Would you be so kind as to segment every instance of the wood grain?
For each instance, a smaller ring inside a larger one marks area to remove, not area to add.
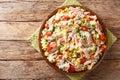
[[[27,80],[32,79],[48,80],[68,80],[68,79],[65,75],[58,73],[53,69],[49,66],[48,65],[48,64],[44,62],[46,61],[41,60],[43,61],[0,61],[0,74],[1,72],[0,77],[2,79],[21,79],[26,78]],[[119,80],[120,68],[120,60],[106,60],[104,61],[103,61],[99,67],[94,70],[96,71],[90,72],[90,73],[86,75],[84,80],[113,80],[114,77],[114,80]]]
[[[120,79],[119,76],[120,72],[120,70],[119,66],[120,68],[119,63],[120,63],[119,60],[112,60],[114,61],[110,60],[105,60],[107,61],[103,61],[100,66],[95,69],[96,70],[90,73],[85,76],[86,79],[84,80],[119,80]]]
[[[31,45],[28,41],[0,41],[0,60],[2,60],[7,61],[5,60],[9,61],[7,60],[13,60],[11,61],[15,60],[19,61],[17,60],[23,60],[23,61],[27,60],[31,61],[29,60],[41,60],[42,59],[40,53],[37,52]]]
[[[0,3],[0,21],[41,21],[51,12],[56,8],[62,4],[64,0],[60,1],[55,0],[51,1],[49,0],[41,1],[43,0],[35,1],[33,0],[32,2],[28,0],[27,2],[22,1],[18,1],[16,0],[16,2],[12,2],[12,0],[9,4],[9,2],[4,2],[4,1]],[[87,0],[80,1],[83,5],[87,6],[100,15],[102,19],[109,20],[113,19],[115,20],[119,20],[120,13],[119,15],[120,9],[119,10],[120,1],[118,0],[113,0],[115,1],[109,0],[104,1],[102,0],[98,1],[98,0],[93,1],[93,0],[90,2]],[[22,6],[24,7],[21,7]]]
[[[0,80],[2,79],[23,80],[37,80],[35,79],[42,80],[69,80],[65,75],[58,73],[46,64],[46,63],[38,52],[33,48],[28,40],[29,36],[41,25],[43,20],[47,17],[47,15],[61,5],[64,1],[65,0],[0,0]],[[118,39],[116,43],[109,50],[100,66],[90,73],[85,76],[84,80],[119,80],[120,78],[119,73],[120,75],[120,18],[120,0],[79,0],[82,4],[88,7],[98,14],[102,19],[106,27],[107,27],[116,35]]]
[[[41,22],[0,22],[0,40],[28,40],[28,39],[39,26],[40,28]]]

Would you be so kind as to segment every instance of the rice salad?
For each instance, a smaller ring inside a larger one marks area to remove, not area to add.
[[[86,70],[90,70],[99,60],[105,51],[106,49],[106,37],[104,33],[101,25],[96,16],[97,15],[93,15],[88,11],[80,7],[67,7],[63,9],[58,9],[57,13],[48,19],[45,24],[43,29],[42,30],[41,38],[42,50],[44,51],[44,55],[48,60],[51,63],[57,67],[61,70],[67,72],[77,72]]]

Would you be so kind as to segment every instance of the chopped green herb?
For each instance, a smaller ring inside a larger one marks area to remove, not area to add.
[[[55,26],[56,27],[58,26],[54,25],[52,30],[52,34],[55,30]]]
[[[86,38],[85,34],[84,36],[83,34],[82,39],[85,40]]]
[[[58,54],[61,54],[61,47],[63,46],[60,46],[62,45],[58,46]]]

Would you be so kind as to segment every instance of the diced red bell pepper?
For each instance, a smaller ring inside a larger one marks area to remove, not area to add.
[[[90,57],[91,60],[95,59],[93,54],[91,54]]]
[[[62,18],[63,21],[67,21],[71,18],[69,16],[65,16]]]
[[[88,27],[87,26],[83,26],[82,29],[84,31],[88,31]]]
[[[70,18],[74,19],[76,16],[76,14],[75,14]]]
[[[80,60],[80,64],[82,64],[86,62],[86,58],[85,57]]]
[[[106,52],[105,51],[107,47],[106,45],[102,45],[100,49],[102,52]]]
[[[57,55],[57,58],[55,59],[62,59],[62,55]]]
[[[75,67],[72,65],[70,65],[69,71],[71,72],[75,72]]]
[[[92,21],[95,20],[93,18],[89,18],[91,22]]]
[[[52,35],[51,32],[46,32],[47,37],[48,37]]]
[[[47,46],[47,52],[49,52],[52,48],[49,46]]]
[[[44,27],[48,29],[49,27],[50,26],[46,23]]]
[[[100,40],[104,42],[106,41],[106,38],[104,34],[103,33],[100,37]]]

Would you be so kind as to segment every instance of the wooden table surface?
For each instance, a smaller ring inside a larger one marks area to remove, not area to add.
[[[48,65],[43,59],[41,55],[33,48],[28,40],[28,37],[39,27],[46,16],[64,2],[64,0],[0,0],[0,79],[10,79],[15,80],[13,79],[28,80],[36,79],[43,80],[70,80],[64,75],[56,72],[55,70],[48,66]],[[95,69],[95,71],[91,72],[84,77],[84,80],[120,80],[120,0],[79,0],[82,4],[90,8],[100,16],[103,20],[106,26],[107,27],[116,35],[118,39],[116,43],[112,46],[106,55],[100,66]]]

